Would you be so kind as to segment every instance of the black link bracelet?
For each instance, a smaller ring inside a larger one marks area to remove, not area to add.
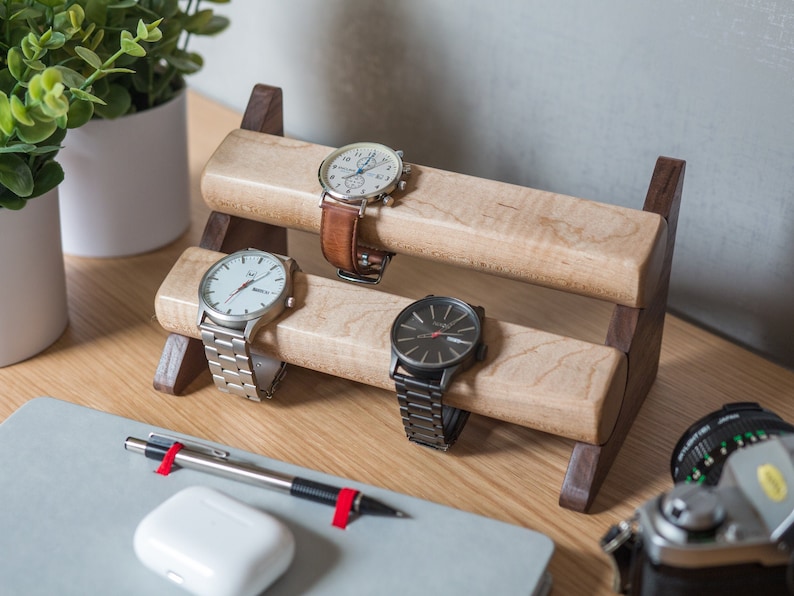
[[[399,406],[407,437],[413,442],[445,451],[456,441],[469,417],[471,412],[443,404],[441,392],[438,385],[426,380],[414,378],[399,373],[394,375]]]

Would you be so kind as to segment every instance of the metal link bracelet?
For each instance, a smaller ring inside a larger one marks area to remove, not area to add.
[[[396,373],[394,378],[400,410],[407,437],[413,442],[445,451],[456,441],[469,417],[471,412],[443,404],[441,391],[437,383]]]
[[[251,354],[242,331],[220,327],[205,322],[200,325],[202,339],[205,349],[205,353],[214,382],[219,390],[257,402],[272,398],[277,386],[286,374],[286,363],[264,355]]]

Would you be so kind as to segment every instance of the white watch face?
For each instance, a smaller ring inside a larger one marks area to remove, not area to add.
[[[259,316],[271,308],[278,299],[283,295],[287,281],[287,271],[282,261],[270,253],[256,250],[245,250],[228,255],[213,265],[207,272],[202,280],[199,291],[201,299],[210,310],[221,315],[221,319],[250,320]]]
[[[386,146],[376,143],[362,142],[345,146],[331,153],[320,166],[319,179],[324,189],[334,197],[349,200],[370,199],[392,191],[403,171],[402,160],[396,152]]]

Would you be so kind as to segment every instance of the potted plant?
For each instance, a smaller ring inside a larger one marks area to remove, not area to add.
[[[146,252],[172,242],[186,230],[190,221],[187,149],[185,78],[203,67],[203,57],[187,49],[192,36],[214,35],[226,29],[230,21],[197,0],[70,0],[85,9],[86,21],[104,36],[92,49],[101,60],[112,54],[118,36],[117,31],[141,20],[158,20],[162,38],[146,46],[146,54],[129,54],[118,60],[117,65],[126,69],[109,74],[94,85],[94,94],[107,103],[95,106],[94,119],[70,137],[62,154],[67,176],[61,190],[61,215],[64,249],[68,254],[97,257],[118,257]],[[147,181],[145,192],[141,192],[141,178]],[[229,0],[206,0],[217,4]]]
[[[0,295],[0,367],[20,361],[46,348],[60,335],[67,323],[64,266],[61,247],[57,190],[64,177],[63,169],[56,160],[68,129],[80,127],[90,121],[96,105],[107,103],[93,93],[94,85],[106,76],[128,70],[116,64],[119,58],[142,50],[141,42],[159,40],[162,36],[156,22],[146,25],[142,20],[130,31],[125,32],[115,52],[99,62],[91,49],[92,32],[84,29],[84,10],[78,5],[56,11],[53,2],[14,2],[6,0],[0,4],[0,206],[0,275],[5,289]]]

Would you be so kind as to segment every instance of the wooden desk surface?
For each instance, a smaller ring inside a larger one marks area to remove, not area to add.
[[[404,438],[394,394],[293,366],[272,402],[256,404],[218,392],[204,373],[179,398],[154,391],[152,380],[166,334],[155,319],[153,301],[158,286],[185,247],[197,245],[209,211],[197,192],[201,168],[227,133],[239,126],[241,116],[192,92],[188,101],[194,225],[179,241],[159,251],[137,257],[105,260],[66,257],[70,326],[54,346],[29,361],[0,370],[0,421],[32,397],[47,395],[353,479],[542,531],[554,540],[557,548],[551,564],[556,594],[610,594],[611,571],[597,544],[609,525],[630,516],[636,506],[670,487],[669,452],[683,431],[698,418],[730,401],[756,401],[794,422],[794,374],[675,317],[667,317],[658,378],[588,516],[558,507],[559,492],[572,446],[572,441],[474,415],[457,444],[446,454],[415,446]],[[501,319],[600,343],[604,338],[611,305],[400,256],[392,263],[382,289],[416,299],[429,293],[447,293],[485,305],[489,313]],[[309,274],[333,276],[333,269],[322,260],[316,235],[290,231],[289,252]],[[683,204],[690,200],[684,184]]]

